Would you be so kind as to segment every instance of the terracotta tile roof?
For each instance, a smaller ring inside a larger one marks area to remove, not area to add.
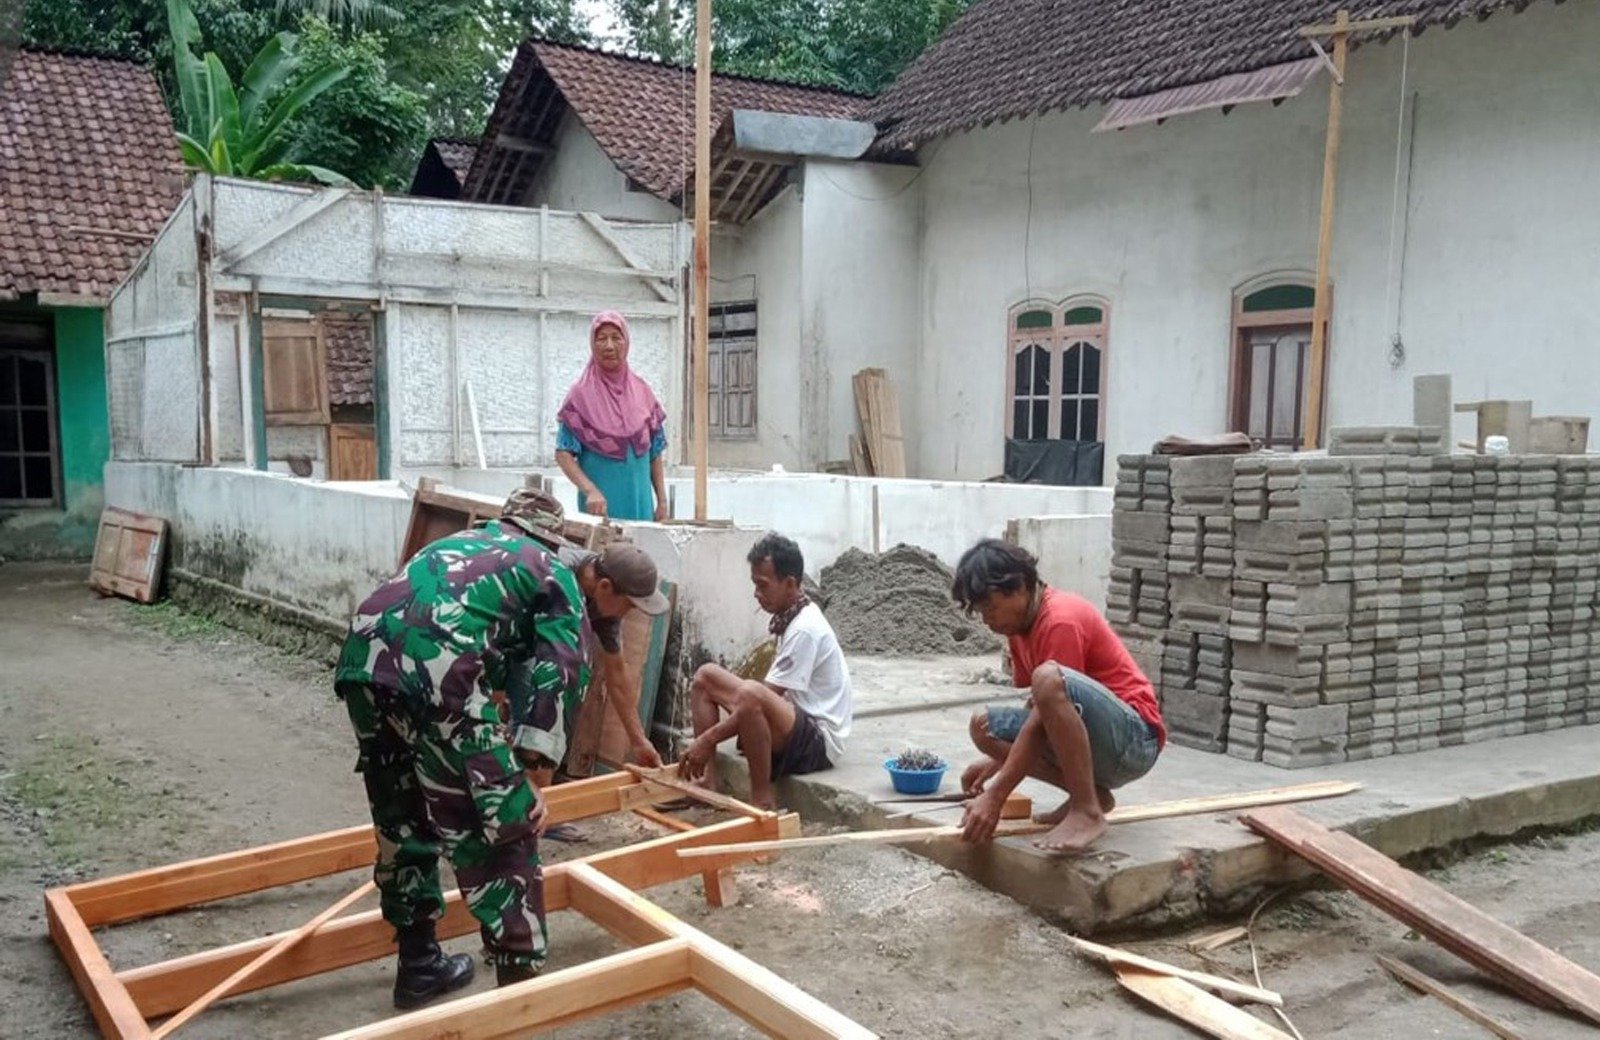
[[[441,159],[448,169],[455,174],[458,180],[465,181],[481,140],[475,137],[462,138],[436,137],[429,142],[437,151]]]
[[[373,364],[372,319],[370,315],[351,314],[347,315],[329,312],[320,316],[325,341],[330,404],[336,405],[367,405],[373,403]]]
[[[1137,96],[1311,56],[1311,46],[1297,34],[1301,26],[1331,22],[1339,7],[1349,7],[1353,19],[1413,15],[1419,31],[1435,24],[1451,25],[1465,17],[1485,18],[1501,8],[1524,9],[1532,0],[1292,0],[979,0],[873,102],[867,115],[886,132],[879,144],[905,147],[974,127],[1021,116]]]
[[[17,56],[7,81],[0,88],[0,295],[39,292],[105,299],[142,253],[176,205],[183,190],[182,167],[170,117],[155,79],[145,67],[123,60],[24,50]]]
[[[693,69],[589,48],[529,40],[519,49],[488,124],[483,142],[463,190],[463,197],[488,202],[518,202],[533,174],[525,165],[518,174],[506,170],[502,134],[536,146],[551,144],[563,113],[570,108],[620,170],[652,194],[675,202],[682,190],[685,165],[692,167],[693,115]],[[713,130],[735,108],[839,118],[858,118],[869,99],[835,90],[716,73],[712,84]]]

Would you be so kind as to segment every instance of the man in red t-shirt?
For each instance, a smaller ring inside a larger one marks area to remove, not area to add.
[[[1152,686],[1102,615],[1088,601],[1042,584],[1034,557],[1017,546],[989,538],[967,550],[958,565],[951,593],[958,604],[981,617],[990,630],[1008,638],[1015,685],[1029,693],[1025,706],[992,707],[973,714],[970,736],[984,756],[967,768],[961,782],[968,796],[962,835],[968,842],[992,839],[1007,796],[1027,775],[1065,789],[1069,797],[1058,808],[1035,819],[1055,826],[1035,843],[1049,851],[1077,851],[1087,848],[1107,830],[1106,814],[1115,806],[1111,791],[1148,773],[1165,743],[1166,733]]]

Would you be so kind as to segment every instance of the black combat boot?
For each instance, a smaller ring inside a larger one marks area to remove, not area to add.
[[[539,975],[539,968],[531,966],[496,965],[497,986],[504,987],[535,978]]]
[[[397,931],[400,956],[393,997],[394,1007],[403,1010],[414,1009],[470,983],[474,975],[474,959],[468,954],[446,955],[436,941],[434,921],[428,920]]]

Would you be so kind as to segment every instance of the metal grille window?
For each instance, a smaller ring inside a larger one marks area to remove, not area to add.
[[[726,439],[752,438],[756,435],[757,306],[755,300],[710,305],[708,317],[708,359],[710,436]]]
[[[48,349],[11,345],[34,342],[48,344],[49,326],[0,323],[0,426],[0,505],[49,507],[60,503],[58,444],[52,352]]]

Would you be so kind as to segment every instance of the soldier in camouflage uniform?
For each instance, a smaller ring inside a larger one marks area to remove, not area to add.
[[[443,909],[437,857],[447,853],[502,985],[535,976],[548,946],[537,844],[544,807],[520,765],[493,694],[504,689],[509,666],[530,661],[533,685],[568,696],[587,687],[593,634],[576,574],[533,536],[544,519],[521,491],[512,497],[502,518],[427,545],[359,607],[341,653],[334,683],[354,726],[379,849],[375,873],[385,918],[395,927],[401,953],[394,996],[396,1007],[412,1008],[469,983],[474,969],[469,955],[444,956],[435,938],[435,923]],[[636,605],[654,609],[655,600],[609,581],[588,600],[601,617],[620,618]],[[623,548],[649,566],[649,589],[656,599],[654,566],[637,549]]]

